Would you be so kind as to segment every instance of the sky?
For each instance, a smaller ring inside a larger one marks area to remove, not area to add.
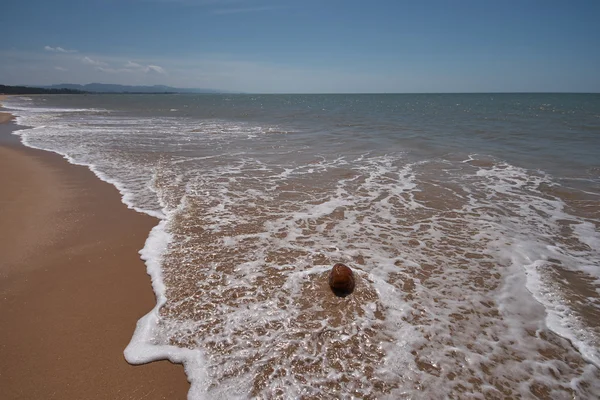
[[[46,85],[60,83],[112,83],[138,85],[161,84],[178,87],[261,93],[424,93],[465,92],[600,92],[600,0],[319,0],[3,0],[0,10],[0,24],[3,34],[0,43],[0,84]]]

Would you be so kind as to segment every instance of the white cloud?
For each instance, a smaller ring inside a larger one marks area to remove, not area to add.
[[[81,59],[82,63],[90,65],[99,66],[108,66],[108,64],[104,62],[92,59],[90,57],[86,56]]]
[[[399,66],[392,72],[383,70],[371,71],[356,71],[346,65],[327,68],[310,65],[302,66],[236,58],[230,55],[216,54],[197,54],[192,57],[162,57],[136,58],[102,54],[60,54],[60,61],[56,61],[58,53],[44,52],[28,52],[0,50],[0,76],[5,84],[32,84],[47,85],[64,82],[85,84],[92,82],[103,82],[128,85],[167,85],[177,87],[198,87],[247,92],[296,93],[391,92],[458,91],[505,91],[523,88],[533,91],[540,88],[531,84],[533,77],[529,75],[524,76],[521,82],[499,88],[503,81],[494,82],[487,80],[485,84],[467,80],[460,80],[461,76],[451,76],[453,86],[449,86],[447,78],[434,77],[431,71],[419,71]],[[553,86],[554,91],[565,91],[565,86]],[[68,74],[54,67],[58,66],[68,69]]]
[[[222,15],[257,12],[266,12],[284,8],[281,4],[273,5],[257,5],[257,3],[264,3],[264,1],[250,0],[137,0],[143,2],[160,3],[164,3],[175,6],[186,7],[199,7],[214,15]]]
[[[143,2],[164,3],[187,6],[199,6],[203,7],[208,6],[226,6],[231,4],[233,5],[241,3],[245,3],[249,0],[138,0]]]
[[[199,54],[192,58],[157,57],[147,58],[136,58],[117,56],[106,54],[61,54],[60,62],[56,62],[57,53],[45,52],[20,52],[0,50],[0,77],[8,84],[32,83],[48,85],[63,82],[86,84],[92,82],[103,82],[128,85],[167,85],[177,87],[198,87],[247,92],[321,92],[376,91],[414,91],[418,89],[412,82],[418,82],[420,77],[406,73],[402,74],[404,81],[399,82],[398,78],[384,74],[360,74],[345,71],[341,68],[326,69],[309,66],[303,67],[239,59],[224,55]],[[56,68],[56,66],[68,69],[68,73]]]
[[[143,65],[132,61],[128,61],[124,66],[125,67],[119,70],[122,72],[134,72],[155,73],[164,75],[168,75],[166,71],[163,67],[156,65]]]
[[[125,68],[143,68],[142,65],[139,64],[131,61],[129,61],[125,64]]]
[[[66,53],[73,53],[77,52],[77,50],[73,50],[67,49],[60,47],[56,47],[46,46],[45,45],[44,50],[51,52]]]
[[[232,8],[228,8],[216,9],[212,11],[213,14],[220,15],[247,13],[255,12],[268,11],[276,10],[278,7],[261,6],[263,7],[246,7]]]
[[[60,71],[68,71],[68,69],[61,66],[55,66],[54,69]]]
[[[111,68],[110,67],[96,66],[95,69],[102,72],[109,73],[117,73],[122,71],[122,70]]]
[[[165,69],[159,66],[153,65],[149,65],[145,68],[145,72],[155,72],[161,74],[166,74],[166,73]]]

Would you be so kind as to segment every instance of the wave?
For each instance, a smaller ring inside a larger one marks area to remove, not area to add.
[[[17,114],[17,123],[35,128],[18,131],[25,145],[61,153],[71,163],[88,166],[99,178],[118,187],[125,205],[160,219],[140,253],[146,263],[158,303],[139,323],[124,356],[131,364],[163,359],[184,364],[191,384],[190,398],[338,396],[427,398],[482,393],[486,396],[527,395],[539,389],[559,398],[570,394],[591,398],[600,392],[598,377],[600,332],[585,318],[597,311],[600,268],[598,221],[576,215],[558,194],[556,180],[545,172],[527,170],[490,156],[471,154],[457,161],[433,157],[414,162],[403,149],[386,149],[385,153],[369,148],[318,146],[311,137],[271,135],[291,131],[284,127],[215,120],[200,121],[181,117],[150,118],[98,115],[99,109],[37,108],[10,97],[5,106]],[[358,277],[358,291],[345,301],[332,297],[323,281],[330,265],[339,261],[352,265]]]

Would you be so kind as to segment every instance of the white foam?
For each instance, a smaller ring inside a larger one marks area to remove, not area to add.
[[[167,359],[172,362],[184,364],[186,374],[191,385],[188,397],[194,399],[204,399],[203,394],[206,389],[206,374],[204,357],[200,349],[191,350],[168,345],[157,344],[156,340],[159,333],[156,329],[160,320],[159,311],[162,305],[166,302],[165,289],[162,279],[161,262],[162,256],[171,240],[171,237],[166,230],[167,221],[163,220],[152,229],[144,247],[140,252],[141,257],[146,263],[147,271],[151,278],[152,286],[157,298],[157,303],[153,309],[138,321],[132,339],[124,351],[125,359],[132,364],[143,364],[155,361]]]
[[[548,258],[562,260],[562,267],[572,271],[581,272],[597,279],[600,272],[600,265],[598,232],[594,229],[594,225],[587,221],[580,221],[574,224],[573,233],[580,242],[588,244],[589,252],[583,252],[554,244],[560,228],[557,222],[563,220],[578,221],[578,218],[564,212],[565,203],[557,198],[548,198],[542,195],[538,196],[534,192],[529,195],[518,192],[518,189],[527,187],[529,191],[538,187],[541,182],[546,181],[551,185],[547,177],[527,177],[525,171],[512,167],[504,167],[501,171],[493,169],[478,172],[477,176],[493,176],[494,183],[486,182],[493,190],[508,196],[520,195],[522,199],[509,203],[523,214],[518,220],[504,223],[513,231],[514,243],[501,246],[500,251],[506,258],[510,258],[512,265],[524,269],[526,276],[525,285],[537,301],[544,306],[546,314],[545,323],[554,332],[567,339],[577,348],[584,358],[600,368],[600,352],[598,346],[600,342],[600,332],[595,332],[585,325],[580,317],[568,306],[569,302],[548,276],[549,272]],[[530,228],[520,222],[529,220]],[[505,226],[499,229],[506,230]]]
[[[576,355],[571,348],[542,338],[546,326],[570,341],[589,362],[598,366],[598,336],[585,326],[544,271],[551,259],[560,261],[563,268],[598,280],[598,234],[592,222],[567,214],[563,200],[541,192],[541,184],[553,184],[551,177],[486,158],[486,167],[477,167],[475,154],[461,164],[438,159],[409,164],[400,152],[379,155],[369,149],[358,155],[332,154],[300,144],[287,147],[265,134],[286,129],[214,120],[106,118],[85,122],[68,119],[69,110],[32,112],[20,104],[17,122],[38,127],[20,132],[24,144],[60,153],[72,163],[86,165],[100,178],[118,187],[127,206],[162,219],[152,230],[141,252],[157,297],[156,307],[139,321],[124,355],[130,364],[165,359],[184,364],[191,384],[189,398],[247,398],[265,364],[275,369],[256,395],[268,397],[283,387],[287,398],[371,396],[381,398],[439,398],[460,395],[460,384],[474,397],[501,396],[486,370],[517,396],[531,397],[526,378],[541,381],[558,392],[561,385],[569,385],[579,396],[600,391],[593,383],[598,370],[575,363]],[[317,286],[331,264],[339,260],[354,265],[362,289],[340,304],[352,311],[335,326],[330,324]],[[159,309],[170,307],[161,266],[167,258],[195,283],[202,296],[175,300],[183,305],[200,306],[202,317],[160,316]],[[582,246],[560,243],[562,220],[571,221],[572,235]],[[304,373],[304,384],[292,372],[296,360],[319,366]],[[539,356],[545,345],[569,359],[569,363]],[[334,394],[322,388],[341,380],[350,382]],[[342,343],[344,347],[331,360],[321,356]],[[305,310],[301,307],[303,295],[315,300]],[[277,291],[270,287],[266,277],[282,282]],[[228,289],[241,293],[237,302],[228,297]],[[180,229],[179,220],[201,230]],[[249,371],[239,367],[250,358]],[[371,380],[362,372],[372,367]],[[457,375],[452,381],[444,377],[451,372]],[[384,394],[377,385],[390,385]],[[168,344],[182,340],[182,348]],[[225,275],[222,267],[233,266]],[[481,380],[478,388],[471,378]]]
[[[392,240],[390,246],[371,241],[401,223],[394,215],[394,208],[402,207],[408,210],[420,210],[430,208],[415,199],[416,179],[411,165],[398,169],[392,164],[393,158],[371,159],[361,169],[365,174],[364,184],[355,178],[338,180],[335,190],[304,199],[294,199],[292,204],[283,203],[267,188],[278,184],[268,180],[283,181],[317,173],[316,167],[285,168],[263,178],[263,192],[254,189],[249,199],[245,200],[242,193],[233,191],[235,186],[246,187],[242,178],[219,185],[219,189],[203,195],[209,201],[219,198],[218,205],[206,209],[207,219],[216,227],[214,232],[222,232],[242,221],[249,222],[248,218],[234,209],[236,205],[256,197],[265,202],[275,202],[283,216],[269,218],[264,225],[265,232],[233,236],[227,235],[219,243],[232,247],[238,245],[249,246],[248,255],[260,259],[269,259],[263,249],[292,248],[299,250],[313,249],[309,257],[319,256],[351,262],[358,254],[368,254],[369,279],[386,311],[386,333],[395,339],[385,346],[387,355],[384,367],[378,373],[393,380],[399,379],[395,371],[403,371],[403,382],[424,380],[424,375],[415,364],[411,351],[421,340],[423,329],[401,322],[407,319],[426,318],[433,324],[425,330],[439,331],[454,324],[450,315],[463,307],[461,297],[467,296],[468,303],[472,308],[479,301],[490,301],[475,291],[464,291],[458,279],[456,285],[450,287],[443,281],[461,270],[451,268],[436,281],[446,292],[441,294],[449,308],[443,309],[432,299],[428,289],[418,284],[419,291],[417,304],[403,302],[396,287],[388,283],[389,277],[399,272],[395,262],[414,267],[421,265],[412,258],[417,254],[402,255],[394,251],[392,243],[402,247],[401,241]],[[510,200],[506,205],[518,213],[511,221],[498,221],[493,215],[483,215],[465,221],[475,226],[476,234],[471,236],[475,242],[487,243],[489,253],[504,259],[513,276],[499,293],[497,298],[511,333],[502,342],[506,344],[521,340],[525,330],[531,324],[540,330],[544,323],[542,310],[525,289],[525,265],[507,256],[514,251],[513,244],[506,245],[506,240],[515,240],[519,246],[528,246],[520,239],[536,231],[516,235],[511,227],[519,225],[523,216],[535,225],[542,222],[536,212]],[[513,197],[519,191],[532,187],[540,178],[528,178],[524,171],[503,164],[497,171],[476,171],[474,175],[484,190],[493,189],[494,193]],[[490,333],[489,340],[482,336],[476,325],[470,330],[453,336],[463,344],[478,340],[481,350],[475,351],[455,347],[474,368],[485,361],[484,353],[495,346],[492,337],[506,335],[500,326]],[[266,167],[255,168],[247,160],[223,170],[205,171],[197,173],[203,177],[197,186],[204,188],[212,187],[219,178],[230,173],[240,174],[244,171],[261,171]],[[291,273],[283,288],[293,298],[300,295],[301,283],[309,276],[324,272],[326,265]],[[423,242],[443,242],[448,234],[454,233],[440,225],[452,219],[431,220]],[[542,371],[547,365],[539,359],[537,347],[525,345],[518,348],[526,357],[531,357],[537,371]],[[535,203],[535,207],[548,213],[560,211],[561,205],[559,201],[549,200],[542,204]],[[331,231],[327,230],[322,219],[328,220],[339,209],[344,209],[344,216]],[[244,326],[250,326],[260,320],[261,316],[243,309],[244,321],[237,321]],[[468,214],[482,208],[495,206],[472,197]],[[434,352],[430,354],[432,367],[448,365],[449,360]],[[239,266],[247,276],[256,277],[256,262],[247,262]],[[529,373],[525,367],[514,363],[505,376],[516,376]],[[326,163],[317,171],[322,174],[336,165],[348,165],[348,163]],[[433,383],[427,393],[432,396],[440,395]],[[352,243],[355,250],[336,246],[337,243]],[[319,236],[307,236],[305,232],[308,228],[316,230]],[[286,232],[285,239],[276,239],[272,236],[279,232]],[[523,395],[527,395],[529,388],[523,385],[520,390]],[[483,321],[494,322],[495,317],[481,317]],[[352,185],[362,186],[364,195],[356,197],[361,191]],[[362,233],[355,231],[358,226],[368,231]],[[365,304],[365,310],[371,309],[376,304]],[[412,232],[420,231],[419,224],[415,224]],[[236,331],[230,330],[224,337],[230,337]],[[228,309],[227,314],[234,315],[236,311]],[[287,207],[301,207],[292,212]],[[355,207],[362,209],[359,213],[351,210]],[[301,245],[306,240],[310,247]],[[393,232],[401,237],[402,232]],[[243,392],[242,384],[237,388]],[[396,174],[391,180],[389,174]],[[426,247],[419,246],[421,252]],[[253,240],[260,244],[252,245]]]
[[[124,353],[126,360],[133,364],[142,364],[158,360],[168,359],[172,362],[184,364],[187,377],[191,384],[189,397],[195,399],[203,399],[205,376],[203,356],[201,350],[190,350],[168,345],[157,345],[154,341],[159,318],[158,311],[165,300],[165,290],[161,275],[161,256],[170,242],[170,236],[165,229],[167,222],[165,215],[161,210],[143,208],[136,206],[133,192],[121,181],[104,173],[95,165],[75,158],[68,153],[57,148],[49,148],[33,144],[30,135],[35,132],[50,136],[60,128],[52,128],[45,125],[41,125],[14,132],[21,137],[23,144],[29,147],[54,152],[61,155],[72,164],[86,166],[100,179],[116,187],[121,194],[122,201],[130,208],[162,220],[151,231],[144,247],[140,252],[141,257],[146,263],[147,271],[151,278],[152,286],[157,298],[157,304],[151,311],[139,320],[132,338]],[[95,109],[41,108],[16,106],[10,103],[6,106],[17,115],[17,125],[28,126],[49,120],[47,113],[75,113],[106,111]]]

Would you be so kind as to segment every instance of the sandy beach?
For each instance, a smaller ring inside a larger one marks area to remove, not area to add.
[[[138,254],[156,220],[129,209],[121,203],[119,194],[114,187],[97,179],[87,168],[70,164],[56,154],[26,148],[10,133],[16,126],[10,122],[0,124],[0,275],[0,361],[0,384],[3,399],[178,399],[185,398],[189,387],[182,366],[163,361],[141,366],[131,366],[124,360],[123,351],[132,336],[137,320],[154,306],[155,298],[143,263]],[[2,121],[10,121],[10,114],[2,113]]]
[[[3,124],[9,122],[13,119],[13,116],[9,113],[0,111],[0,124]],[[0,95],[0,101],[4,100],[6,97],[6,95]]]
[[[0,123],[4,123],[8,122],[12,120],[12,115],[8,113],[4,112],[0,112]]]

